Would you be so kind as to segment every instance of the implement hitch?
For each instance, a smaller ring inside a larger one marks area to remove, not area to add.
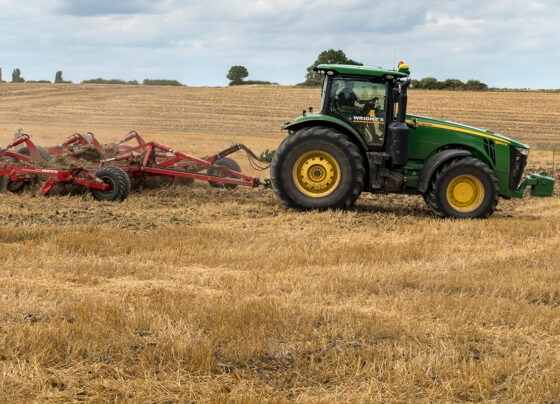
[[[234,187],[238,185],[252,187],[267,186],[267,182],[263,182],[258,178],[244,174],[237,170],[223,165],[222,159],[237,151],[241,150],[246,153],[253,168],[259,170],[267,169],[257,165],[262,161],[248,148],[242,144],[236,144],[218,153],[206,157],[198,158],[175,150],[158,142],[152,141],[142,143],[134,147],[130,147],[126,153],[101,161],[101,166],[116,162],[122,162],[120,168],[126,172],[131,179],[151,177],[165,177],[177,180],[181,178],[200,180],[206,180],[214,184],[220,184],[224,186]]]

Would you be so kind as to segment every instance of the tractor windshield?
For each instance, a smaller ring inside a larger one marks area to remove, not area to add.
[[[387,92],[387,87],[385,82],[377,82],[366,79],[336,77],[332,78],[329,94],[323,99],[328,100],[327,109],[333,115],[341,117],[349,122],[363,137],[368,144],[374,146],[378,146],[382,145],[384,141]]]

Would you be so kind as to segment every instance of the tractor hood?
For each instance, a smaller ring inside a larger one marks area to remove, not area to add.
[[[454,122],[436,119],[422,116],[412,115],[407,115],[406,118],[408,123],[413,123],[415,119],[417,125],[420,127],[429,127],[442,129],[470,135],[483,137],[517,147],[529,149],[529,146],[500,134],[495,133],[490,131]]]

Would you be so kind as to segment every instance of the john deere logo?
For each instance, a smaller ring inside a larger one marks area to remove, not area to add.
[[[372,109],[371,111],[370,109],[369,116],[373,118],[374,116],[375,118],[375,110]]]

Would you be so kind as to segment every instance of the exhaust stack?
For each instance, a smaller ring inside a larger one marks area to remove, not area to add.
[[[400,90],[398,98],[398,110],[397,117],[389,124],[387,140],[387,151],[391,158],[391,162],[392,166],[401,166],[406,164],[408,159],[408,151],[410,130],[406,122],[407,89],[410,83],[410,78],[400,85]]]

